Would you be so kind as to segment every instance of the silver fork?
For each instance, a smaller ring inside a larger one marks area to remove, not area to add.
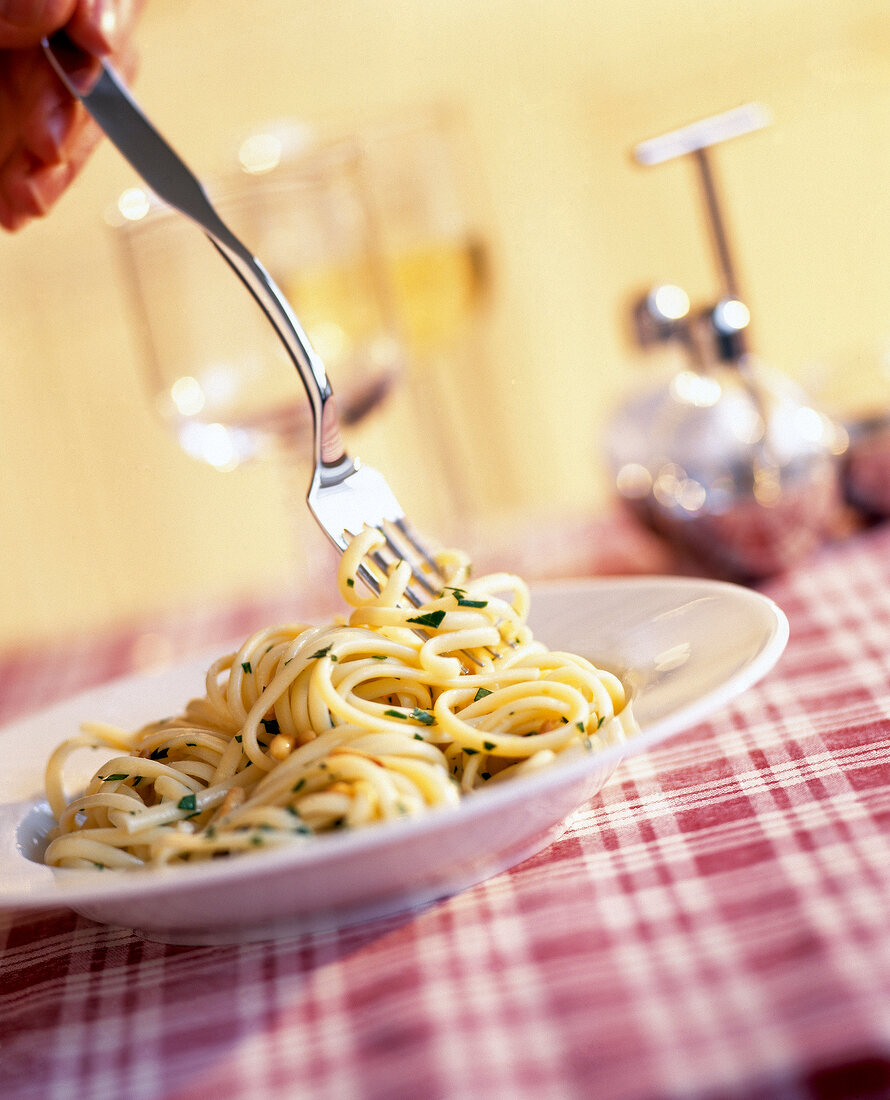
[[[42,43],[46,55],[65,86],[76,97],[155,194],[200,227],[253,296],[276,331],[301,378],[311,405],[313,428],[313,474],[306,501],[317,522],[340,551],[366,527],[378,528],[386,543],[370,557],[385,578],[397,561],[404,560],[411,566],[413,582],[406,590],[407,599],[416,607],[447,584],[432,555],[410,525],[395,496],[380,472],[347,454],[342,443],[334,395],[324,367],[287,300],[264,267],[222,221],[196,177],[145,116],[114,69],[101,60],[82,52],[63,32]],[[380,591],[380,581],[364,563],[358,572],[373,591]]]

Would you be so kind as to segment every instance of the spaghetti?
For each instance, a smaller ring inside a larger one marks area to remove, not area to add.
[[[439,558],[450,583],[421,607],[407,606],[408,565],[400,563],[381,581],[381,594],[363,598],[358,591],[358,571],[379,544],[379,533],[370,529],[353,540],[339,563],[338,587],[351,612],[343,622],[324,626],[291,625],[263,629],[208,668],[205,695],[188,703],[181,715],[145,726],[134,734],[92,722],[55,751],[47,764],[46,793],[57,823],[44,856],[46,864],[69,867],[131,868],[195,860],[305,840],[318,833],[414,815],[457,803],[463,795],[552,763],[557,758],[594,751],[626,736],[631,721],[621,680],[579,656],[550,650],[534,639],[526,622],[529,598],[525,583],[508,573],[470,579],[467,563],[455,554]],[[91,779],[83,793],[69,801],[62,785],[66,759],[83,747],[113,749],[114,754]]]

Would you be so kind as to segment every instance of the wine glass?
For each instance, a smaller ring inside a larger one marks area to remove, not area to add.
[[[451,515],[464,536],[471,523],[475,485],[471,472],[478,463],[478,446],[466,408],[465,393],[468,358],[481,356],[476,341],[490,292],[491,267],[486,211],[473,149],[460,114],[437,105],[365,125],[358,134],[369,193],[394,312],[405,351],[407,386],[418,418],[441,460],[439,483],[449,490]]]
[[[143,344],[146,382],[156,410],[187,453],[225,472],[273,447],[308,457],[311,446],[310,408],[292,366],[258,307],[194,226],[140,188],[122,194],[111,219]],[[402,351],[394,325],[360,150],[354,142],[343,140],[272,159],[267,168],[229,173],[204,183],[222,218],[261,260],[286,296],[334,380],[342,423],[355,424],[381,405],[401,372]]]
[[[489,280],[488,250],[479,197],[473,184],[472,154],[458,114],[443,108],[432,108],[370,125],[359,135],[381,243],[402,332],[411,355],[421,359],[456,342],[472,324],[484,302]]]

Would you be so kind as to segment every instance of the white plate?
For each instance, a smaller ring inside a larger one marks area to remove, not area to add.
[[[209,657],[157,674],[115,681],[0,730],[0,909],[67,906],[99,922],[133,928],[148,938],[184,943],[218,943],[257,939],[343,925],[403,910],[456,892],[513,865],[546,846],[564,830],[566,816],[601,789],[623,756],[648,748],[701,719],[756,682],[775,664],[788,639],[786,616],[770,600],[750,590],[721,582],[669,577],[561,581],[533,588],[530,623],[537,637],[551,647],[577,652],[618,673],[630,687],[640,732],[628,742],[471,796],[456,808],[347,833],[320,836],[309,844],[187,867],[131,872],[52,871],[35,858],[52,820],[42,796],[44,764],[53,748],[88,718],[133,728],[177,709],[201,691]]]

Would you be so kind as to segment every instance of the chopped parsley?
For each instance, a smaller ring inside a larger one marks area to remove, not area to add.
[[[484,741],[483,746],[486,750],[491,751],[496,747],[494,742],[489,741]]]
[[[462,597],[457,599],[458,606],[472,608],[484,608],[488,605],[488,600],[475,600],[463,598]]]
[[[474,697],[473,701],[475,702],[493,693],[492,691],[484,687],[480,687],[477,691]]]
[[[445,610],[440,609],[410,618],[406,621],[413,624],[434,629],[438,628],[442,622],[446,614]]]
[[[409,715],[402,711],[391,708],[383,712],[385,716],[396,718],[407,721],[412,719],[428,726],[434,725],[436,721],[434,715],[430,712],[416,707]]]
[[[160,747],[152,751],[149,758],[156,761],[167,757],[169,749],[166,747]]]
[[[186,811],[193,812],[196,810],[196,797],[194,793],[191,793],[181,798],[177,806],[178,809]]]
[[[463,751],[468,756],[477,754],[479,750],[470,748],[464,748]]]
[[[268,733],[274,736],[278,735],[280,731],[279,723],[273,719],[263,719],[262,723]]]
[[[103,781],[120,781],[129,778],[129,773],[116,773],[103,777],[102,776]]]
[[[248,660],[247,662],[242,662],[241,666],[245,674],[252,674],[252,668],[251,664]]]
[[[585,724],[581,721],[576,722],[576,726],[581,733],[585,733]]]
[[[350,588],[354,588],[355,583],[354,578],[350,577],[346,579],[346,586]]]
[[[328,644],[330,645],[318,650],[311,655],[310,659],[319,659],[329,655],[332,644]],[[332,656],[331,659],[336,661],[336,657]]]

